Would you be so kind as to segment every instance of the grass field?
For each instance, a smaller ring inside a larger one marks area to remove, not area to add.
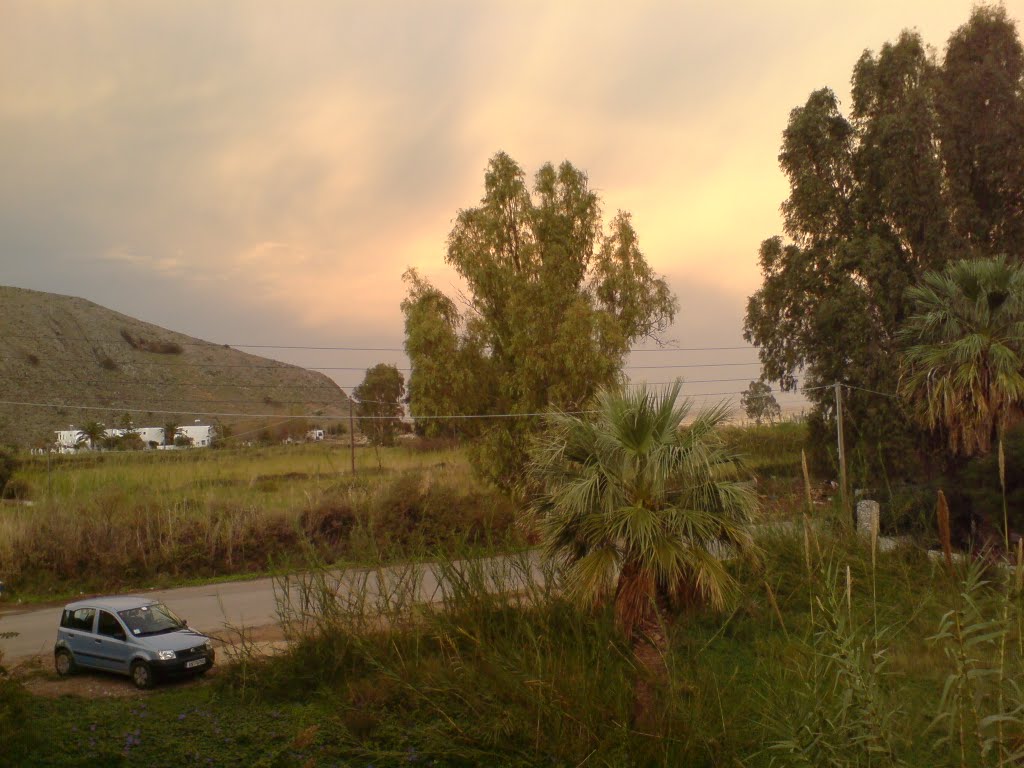
[[[6,505],[0,509],[0,576],[18,596],[29,599],[73,592],[170,585],[203,578],[264,572],[305,561],[312,546],[318,557],[332,561],[402,556],[445,543],[501,548],[518,545],[513,504],[506,497],[476,481],[460,449],[357,449],[357,474],[352,474],[347,446],[316,444],[233,450],[90,454],[29,461],[18,470],[15,480],[30,491],[31,505]]]
[[[12,480],[32,505],[6,504],[0,508],[0,577],[17,600],[46,600],[69,594],[179,585],[207,579],[262,574],[304,563],[313,547],[318,558],[332,562],[359,562],[420,556],[436,549],[508,550],[524,545],[527,533],[516,526],[517,504],[475,477],[463,449],[448,447],[357,448],[357,473],[352,475],[348,445],[329,442],[261,448],[159,452],[112,452],[32,458],[23,462]],[[770,427],[726,428],[723,434],[730,445],[746,455],[757,480],[765,516],[788,517],[801,497],[800,458],[804,427],[789,423]]]

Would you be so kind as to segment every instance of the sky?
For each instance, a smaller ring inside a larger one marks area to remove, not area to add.
[[[682,375],[689,393],[723,399],[757,377],[756,350],[741,348],[745,299],[761,285],[756,253],[762,239],[782,232],[779,207],[789,191],[776,159],[789,112],[817,88],[830,86],[848,106],[850,75],[858,57],[913,27],[941,55],[950,34],[968,19],[973,4],[960,0],[656,2],[497,0],[492,2],[179,0],[61,2],[5,0],[0,8],[0,284],[78,296],[158,325],[222,344],[402,348],[402,273],[411,265],[450,294],[459,288],[457,276],[444,265],[445,241],[457,212],[480,201],[486,161],[498,151],[508,152],[531,177],[543,163],[567,160],[585,171],[608,219],[619,209],[631,212],[647,261],[669,280],[681,307],[665,339],[680,352],[634,353],[629,360],[631,379],[658,382]],[[345,387],[359,383],[364,369],[380,361],[408,365],[397,351],[252,349],[247,351],[323,369]],[[1018,24],[1024,16],[1024,0],[1004,3]]]

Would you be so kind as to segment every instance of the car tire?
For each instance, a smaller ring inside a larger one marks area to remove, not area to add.
[[[136,687],[140,689],[147,689],[153,687],[153,673],[150,665],[143,661],[138,660],[132,663],[130,670],[131,678]]]
[[[55,668],[59,677],[66,677],[77,672],[77,666],[71,653],[67,649],[62,649],[55,652]]]

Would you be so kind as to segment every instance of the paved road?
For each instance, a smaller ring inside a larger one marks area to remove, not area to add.
[[[399,565],[376,569],[352,569],[313,576],[303,573],[286,581],[264,579],[146,592],[142,594],[164,601],[193,627],[207,634],[219,635],[231,628],[255,628],[279,623],[282,619],[301,620],[302,614],[316,613],[316,599],[328,596],[332,607],[352,610],[365,616],[390,615],[397,606],[441,601],[465,580],[482,580],[493,591],[503,588],[513,593],[544,585],[546,576],[537,551],[519,555],[453,562],[445,565],[433,563]],[[0,640],[0,648],[6,661],[52,652],[61,607],[18,609],[0,604],[0,633],[15,632],[16,637]],[[773,531],[787,535],[798,529],[793,524],[784,522],[755,526],[755,537]],[[897,542],[879,539],[882,550],[892,548]],[[715,552],[716,556],[728,558],[727,552]]]
[[[283,581],[269,578],[136,593],[164,601],[193,627],[205,633],[218,635],[232,628],[254,628],[278,623],[281,619],[298,620],[316,610],[316,603],[328,597],[338,607],[360,611],[366,615],[387,614],[397,606],[441,601],[465,579],[482,578],[495,590],[501,587],[517,590],[527,587],[528,582],[544,584],[544,577],[537,554],[530,553],[519,556],[489,558],[445,564],[398,565],[379,569],[353,569],[314,576],[302,574]],[[17,636],[0,640],[0,650],[8,662],[35,655],[52,653],[61,611],[60,606],[43,608],[0,607],[0,633],[15,632]]]

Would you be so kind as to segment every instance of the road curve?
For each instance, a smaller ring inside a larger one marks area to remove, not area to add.
[[[519,555],[442,563],[403,564],[378,568],[356,568],[313,575],[306,573],[288,577],[238,581],[172,589],[129,592],[164,601],[193,627],[207,634],[219,635],[231,629],[262,627],[280,622],[283,616],[293,619],[314,610],[308,606],[325,594],[332,594],[340,607],[384,613],[398,605],[442,601],[466,579],[481,578],[493,592],[500,589],[521,590],[531,584],[544,584],[545,576],[538,555],[532,552]],[[0,633],[15,633],[13,637],[0,638],[0,649],[6,662],[52,653],[61,611],[61,606],[17,608],[0,606]]]

